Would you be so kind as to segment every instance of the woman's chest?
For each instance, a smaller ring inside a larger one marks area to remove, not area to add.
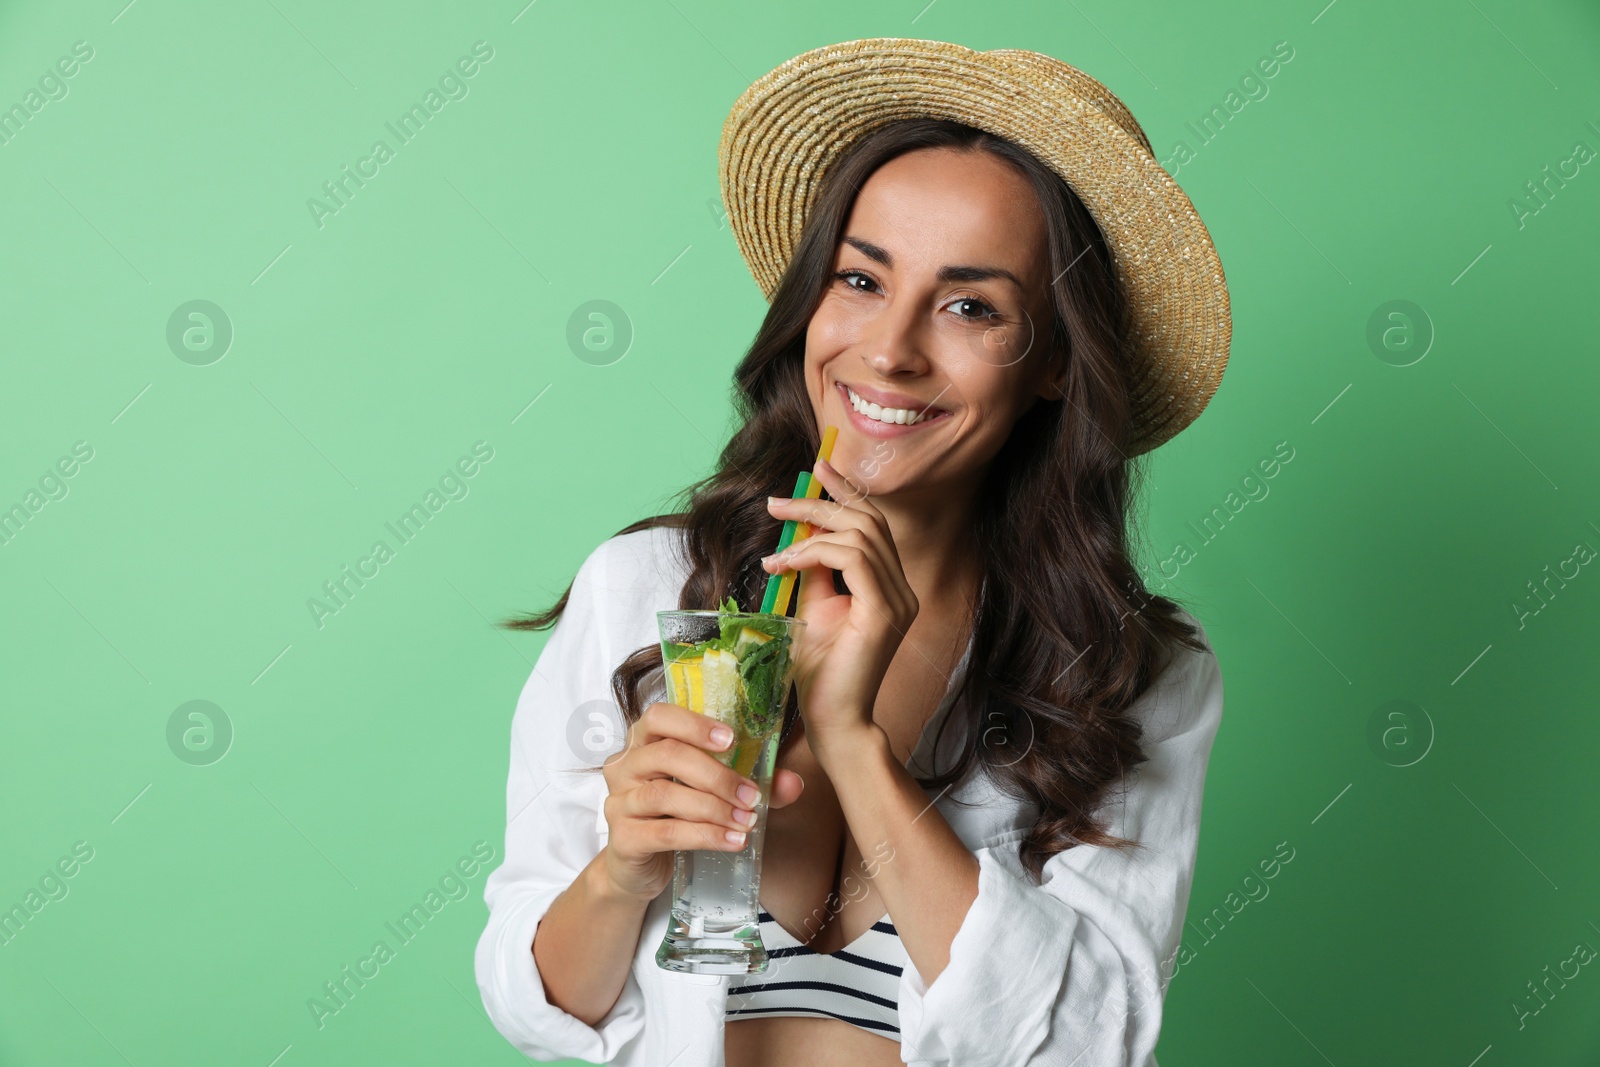
[[[815,756],[800,724],[800,734],[776,765],[799,774],[807,784],[800,798],[788,807],[768,811],[760,892],[761,904],[790,935],[817,952],[833,953],[855,941],[887,913],[871,878],[887,854],[887,842],[871,838],[872,828],[851,828],[846,818],[837,787]],[[887,676],[874,710],[874,721],[885,731],[895,760],[904,767],[917,749],[924,729],[949,690],[949,678],[926,663],[905,664],[898,660]]]

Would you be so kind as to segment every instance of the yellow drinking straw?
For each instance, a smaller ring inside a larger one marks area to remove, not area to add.
[[[782,575],[772,610],[775,614],[786,615],[798,572],[790,570]],[[824,432],[818,454],[818,460],[831,462],[831,456],[838,432],[837,427],[827,426]],[[804,495],[804,499],[819,499],[823,488],[819,480],[814,476],[809,479]],[[797,521],[790,547],[810,536],[812,531],[809,524]]]

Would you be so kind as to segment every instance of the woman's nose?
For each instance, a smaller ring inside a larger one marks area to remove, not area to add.
[[[899,306],[891,304],[879,315],[874,323],[868,339],[867,362],[878,373],[885,376],[900,374],[925,372],[929,367],[924,348],[925,339],[918,311],[910,302],[902,301]]]

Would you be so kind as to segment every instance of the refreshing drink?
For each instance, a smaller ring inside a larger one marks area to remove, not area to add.
[[[658,613],[668,701],[715,718],[734,730],[734,742],[716,758],[757,783],[761,793],[754,807],[757,818],[741,851],[679,851],[675,857],[672,915],[656,960],[665,970],[722,975],[765,972],[768,958],[759,934],[759,881],[771,779],[792,677],[792,646],[804,622],[778,615],[740,612],[731,597],[720,611],[671,611]]]

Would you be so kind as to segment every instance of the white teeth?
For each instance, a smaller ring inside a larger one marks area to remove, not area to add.
[[[887,424],[914,425],[923,421],[927,416],[925,411],[914,411],[910,409],[887,408],[875,403],[866,401],[847,386],[847,392],[853,409],[870,418]]]

